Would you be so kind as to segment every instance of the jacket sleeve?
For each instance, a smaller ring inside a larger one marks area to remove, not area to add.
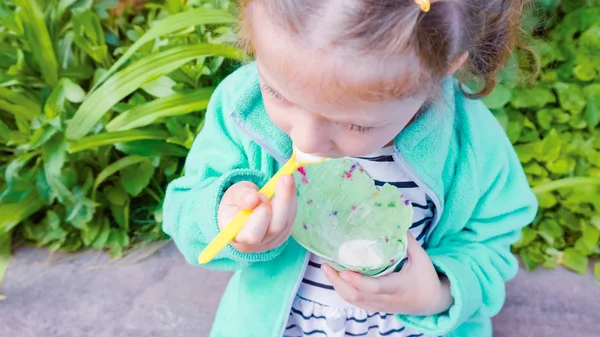
[[[515,256],[511,253],[510,246],[519,240],[522,228],[533,221],[538,209],[537,200],[529,185],[520,163],[510,143],[501,140],[495,149],[484,149],[495,155],[475,155],[471,157],[478,168],[475,180],[480,196],[468,221],[461,230],[444,238],[438,246],[427,250],[436,269],[448,277],[454,303],[448,311],[434,316],[422,316],[399,315],[398,317],[404,324],[424,333],[439,336],[454,330],[461,324],[469,319],[490,318],[499,312],[505,301],[505,282],[513,278],[518,273],[518,262]]]
[[[214,93],[207,109],[203,130],[195,140],[186,160],[184,175],[170,183],[167,189],[163,207],[163,231],[171,237],[189,264],[199,265],[198,257],[201,252],[218,233],[217,213],[220,202],[226,190],[231,186],[239,182],[246,181],[262,186],[268,179],[265,173],[253,168],[239,140],[238,132],[228,124],[225,108],[230,100],[224,92],[225,79]],[[270,260],[277,256],[284,249],[285,245],[264,253],[241,253],[228,244],[211,262],[204,266],[210,269],[233,270],[244,268],[253,262]]]

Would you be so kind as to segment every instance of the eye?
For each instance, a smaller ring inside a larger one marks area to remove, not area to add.
[[[350,124],[349,128],[350,128],[351,131],[353,131],[365,134],[368,133],[374,129],[373,127],[366,127],[354,124]]]
[[[284,97],[276,91],[267,85],[263,85],[262,87],[263,91],[267,92],[270,95],[279,100],[284,100]]]

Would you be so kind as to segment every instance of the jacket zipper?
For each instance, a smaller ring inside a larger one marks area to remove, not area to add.
[[[266,142],[260,137],[255,134],[246,127],[246,126],[233,111],[230,116],[240,130],[244,133],[260,147],[262,148],[277,161],[281,166],[287,162],[287,159],[283,157],[276,151]]]
[[[310,256],[310,252],[306,252],[304,260],[303,266],[300,272],[293,290],[292,295],[288,303],[287,309],[286,311],[288,314],[291,310],[295,297],[296,293],[297,293],[308,265],[308,261]],[[285,318],[279,335],[278,336],[283,337],[289,317],[289,314],[286,319]]]
[[[440,220],[443,209],[438,197],[434,191],[426,184],[423,181],[418,174],[416,174],[405,158],[400,154],[398,150],[395,150],[393,154],[393,158],[396,163],[417,185],[424,189],[427,195],[431,197],[436,207],[436,211],[434,216],[433,225],[429,230],[425,238],[426,243],[434,228],[436,227]]]

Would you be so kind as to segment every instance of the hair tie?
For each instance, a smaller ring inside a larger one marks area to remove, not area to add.
[[[429,0],[414,0],[417,5],[419,5],[419,6],[423,12],[428,12],[430,9],[431,4]]]

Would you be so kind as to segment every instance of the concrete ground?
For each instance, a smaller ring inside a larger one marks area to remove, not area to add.
[[[171,243],[151,256],[140,261],[143,251],[123,261],[111,265],[105,254],[94,252],[72,255],[57,254],[50,256],[46,251],[28,248],[19,250],[12,261],[0,292],[6,299],[0,302],[0,337],[152,337],[207,336],[219,300],[229,275],[188,266]],[[600,288],[590,276],[580,276],[564,270],[550,271],[541,270],[534,273],[521,272],[508,286],[507,302],[502,313],[495,318],[495,336],[596,337],[600,335]]]

